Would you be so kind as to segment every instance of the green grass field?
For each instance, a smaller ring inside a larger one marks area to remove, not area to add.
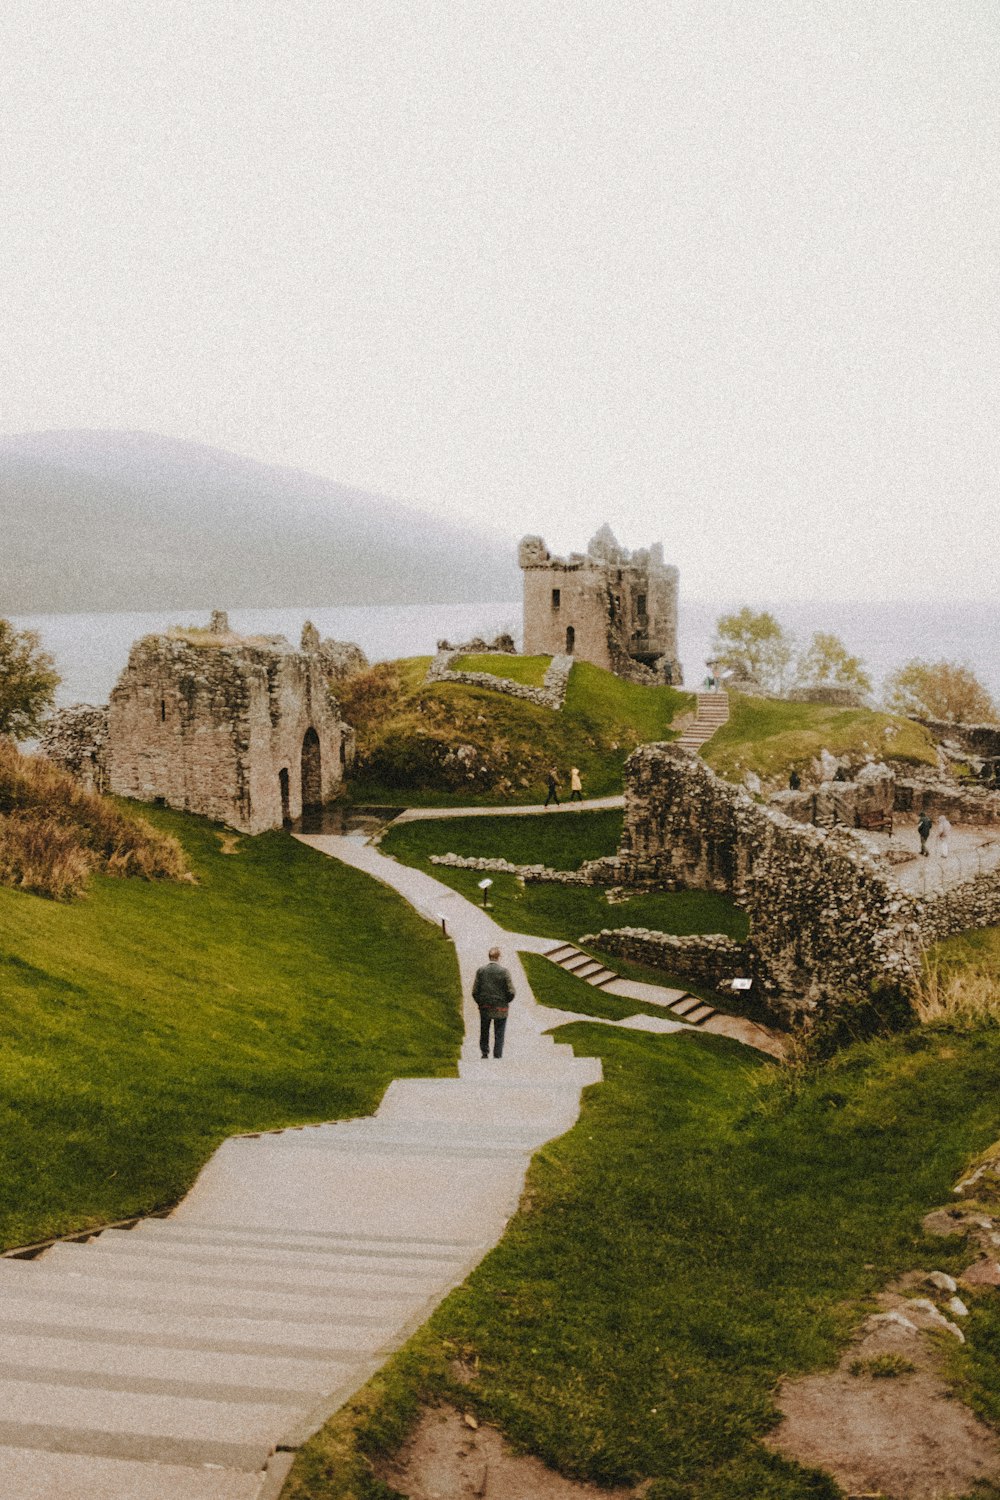
[[[428,855],[446,853],[506,858],[515,863],[545,863],[556,869],[575,869],[584,861],[615,850],[621,814],[614,810],[549,816],[479,818],[417,821],[386,830],[380,849],[404,863],[421,868],[474,901],[480,901],[480,872],[430,864]],[[523,884],[513,875],[495,874],[489,896],[493,918],[509,931],[573,940],[606,927],[640,926],[677,934],[720,932],[740,939],[746,936],[747,918],[727,897],[713,893],[690,891],[644,893],[610,905],[601,887]]]
[[[416,658],[377,666],[346,683],[340,693],[341,709],[348,721],[358,725],[358,760],[345,794],[352,802],[385,805],[464,805],[529,804],[544,800],[546,770],[555,765],[568,792],[569,769],[574,764],[581,770],[585,797],[621,793],[623,765],[630,751],[645,740],[675,738],[672,720],[692,705],[691,696],[670,688],[633,685],[585,662],[574,663],[563,709],[558,712],[486,689],[451,683],[426,684],[427,658]]]
[[[749,769],[766,781],[784,781],[793,767],[808,775],[811,762],[824,747],[835,755],[850,755],[860,761],[869,755],[876,759],[888,757],[910,763],[937,765],[937,755],[928,731],[908,719],[864,708],[842,709],[820,704],[777,701],[730,694],[730,718],[701,750],[705,761],[721,775],[739,781]]]
[[[551,656],[542,656],[481,654],[463,656],[454,663],[454,670],[466,672],[480,672],[517,682],[524,685],[541,687],[546,672],[551,662]]]
[[[830,1364],[877,1289],[906,1268],[927,1264],[954,1272],[963,1261],[957,1242],[923,1241],[919,1221],[926,1210],[946,1202],[962,1165],[1000,1132],[1000,1029],[968,1035],[929,1031],[857,1046],[809,1073],[780,1070],[732,1043],[701,1035],[645,1036],[579,1023],[556,1033],[583,1054],[602,1056],[606,1082],[587,1091],[579,1124],[535,1155],[522,1207],[503,1240],[404,1351],[313,1441],[297,1462],[287,1500],[371,1500],[386,1494],[371,1477],[369,1460],[396,1447],[424,1400],[450,1399],[565,1474],[611,1486],[649,1479],[648,1500],[832,1500],[841,1492],[827,1479],[771,1454],[760,1442],[775,1419],[773,1390],[780,1376]],[[998,1419],[997,1298],[990,1292],[972,1308],[968,1346],[955,1357],[971,1398]],[[457,1380],[455,1356],[478,1372],[470,1384]]]
[[[217,1144],[232,1132],[369,1113],[394,1076],[453,1073],[461,1034],[458,979],[453,950],[389,890],[280,834],[238,839],[235,854],[224,855],[216,829],[204,821],[149,809],[151,822],[180,838],[199,882],[194,885],[92,877],[87,898],[67,905],[0,888],[0,1244],[7,1246],[160,1207],[178,1199]]]

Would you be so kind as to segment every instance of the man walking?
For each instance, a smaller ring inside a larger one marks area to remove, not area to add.
[[[510,972],[499,964],[500,951],[497,947],[489,951],[489,962],[476,970],[472,991],[472,996],[480,1012],[480,1055],[485,1059],[489,1057],[490,1025],[492,1021],[494,1042],[493,1058],[498,1059],[502,1057],[509,1005],[515,994]]]
[[[548,792],[544,806],[548,808],[550,801],[554,801],[557,806],[559,805],[558,790],[558,779],[556,770],[553,766],[547,773],[547,782]]]
[[[925,810],[917,823],[917,829],[920,841],[920,855],[929,857],[929,852],[927,847],[927,843],[932,830],[932,822]]]

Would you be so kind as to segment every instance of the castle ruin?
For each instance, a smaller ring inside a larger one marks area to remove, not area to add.
[[[80,775],[80,767],[113,794],[200,814],[251,835],[276,828],[329,801],[338,789],[355,750],[353,730],[340,719],[338,706],[329,689],[329,647],[307,623],[297,650],[282,636],[243,637],[230,632],[225,612],[215,611],[209,629],[177,628],[136,641],[105,710],[74,708],[56,716],[42,749]],[[85,731],[90,744],[75,743]]]
[[[662,544],[633,552],[620,546],[606,523],[589,543],[586,554],[574,553],[564,558],[550,555],[541,536],[525,536],[520,543],[518,561],[523,573],[524,624],[522,649],[526,655],[572,655],[627,678],[681,685],[683,678],[677,651],[678,569],[664,564]]]

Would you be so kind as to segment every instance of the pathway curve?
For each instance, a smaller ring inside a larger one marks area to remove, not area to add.
[[[577,813],[606,809],[623,808],[625,804],[624,794],[595,798],[572,802],[565,801],[547,807],[543,804],[531,805],[511,805],[476,807],[470,806],[446,807],[419,807],[407,808],[392,820],[392,826],[411,821],[462,818],[470,817],[523,816]]]
[[[468,991],[472,969],[499,940],[517,984],[516,1018],[501,1062],[479,1058],[477,1015],[466,1001],[467,1033],[456,1078],[395,1080],[373,1117],[227,1140],[172,1216],[54,1246],[32,1259],[0,1258],[0,1497],[33,1500],[276,1500],[296,1449],[375,1371],[499,1239],[519,1200],[528,1163],[540,1145],[570,1128],[578,1116],[581,1088],[601,1078],[600,1060],[581,1058],[543,1033],[554,1018],[535,1004],[510,943],[488,917],[440,884],[348,839],[304,839],[381,878],[389,865],[404,896],[435,920],[443,906]]]

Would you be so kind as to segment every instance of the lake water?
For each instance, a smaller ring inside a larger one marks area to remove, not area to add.
[[[815,630],[833,631],[864,660],[875,683],[911,657],[965,661],[1000,702],[1000,605],[992,603],[940,604],[797,603],[772,606],[781,624],[805,640]],[[324,637],[356,641],[373,661],[433,653],[438,638],[460,641],[476,634],[490,636],[504,630],[520,637],[521,601],[502,603],[229,611],[232,628],[243,633],[282,634],[297,643],[305,619],[310,618]],[[207,623],[207,615],[192,611],[23,616],[14,623],[37,630],[63,676],[57,702],[105,702],[126,661],[132,641],[177,623]],[[720,613],[738,607],[736,601],[707,602],[682,603],[680,617],[680,653],[688,685],[697,685],[704,673],[715,621]]]

